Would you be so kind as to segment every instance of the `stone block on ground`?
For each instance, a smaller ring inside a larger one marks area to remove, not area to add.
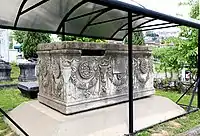
[[[26,96],[33,99],[38,97],[37,96],[37,95],[39,91],[39,87],[38,82],[34,81],[36,82],[31,81],[33,82],[19,82],[18,85],[18,89],[21,91],[22,95]]]
[[[18,78],[19,81],[22,82],[35,81],[37,80],[35,72],[35,69],[36,63],[32,62],[27,62],[25,63],[19,63],[20,73],[19,77]]]
[[[7,81],[11,80],[10,75],[11,71],[11,67],[9,63],[4,61],[0,59],[0,81]]]

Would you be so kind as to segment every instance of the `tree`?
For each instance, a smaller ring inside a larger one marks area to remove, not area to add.
[[[30,32],[18,31],[14,31],[14,32],[13,36],[16,41],[21,44],[22,44],[22,50],[24,54],[24,56],[26,59],[31,58],[37,58],[37,54],[36,53],[37,49],[37,45],[41,43],[47,43],[51,42],[51,39],[49,34],[34,32]]]
[[[144,45],[144,36],[142,32],[140,31],[138,32],[134,32],[133,35],[133,42],[131,42],[135,45]]]
[[[15,39],[18,43],[22,44],[26,36],[27,32],[23,31],[15,31],[14,30],[13,35],[14,41]]]
[[[170,69],[176,70],[177,71],[182,69],[182,68],[187,66],[188,69],[193,72],[193,76],[196,73],[197,69],[196,70],[197,62],[197,53],[198,47],[197,30],[195,29],[183,26],[179,28],[181,29],[179,36],[177,38],[173,37],[174,38],[171,37],[165,40],[166,43],[169,44],[173,43],[175,45],[172,47],[167,47],[159,49],[155,49],[153,54],[155,58],[159,58],[159,59],[161,63],[161,67],[160,67],[162,70],[163,66],[164,66]],[[184,3],[184,4],[188,4],[191,6],[191,10],[189,14],[191,18],[199,19],[199,1],[189,1],[188,3]]]
[[[147,31],[145,34],[145,36],[152,37],[158,37],[160,36],[152,31]]]
[[[140,31],[138,32],[134,32],[132,36],[132,44],[135,45],[144,45],[144,36],[142,32]],[[128,37],[126,37],[124,43],[126,43],[127,45],[128,41]]]

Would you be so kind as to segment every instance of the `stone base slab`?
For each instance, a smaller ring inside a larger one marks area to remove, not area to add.
[[[76,103],[67,104],[65,103],[52,98],[41,94],[39,94],[38,97],[39,102],[43,103],[43,104],[47,105],[52,108],[59,111],[64,114],[72,114],[77,112],[81,112],[83,111],[95,109],[111,105],[113,105],[124,102],[128,101],[128,94],[123,94],[114,96],[98,98],[96,99],[84,101]],[[154,94],[154,89],[150,90],[146,90],[143,92],[134,92],[134,94],[133,98],[144,97],[149,96]]]
[[[40,103],[36,99],[22,104],[13,110],[8,113],[30,136],[121,136],[128,133],[128,103],[125,103],[114,106],[109,107],[91,111],[68,116],[62,114]],[[186,112],[179,106],[167,98],[162,97],[158,96],[147,97],[147,98],[134,101],[134,131],[142,129],[179,115]],[[22,135],[10,122],[6,120],[6,121],[17,134]]]

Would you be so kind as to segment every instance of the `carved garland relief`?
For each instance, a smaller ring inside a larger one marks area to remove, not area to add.
[[[37,73],[39,81],[39,82],[43,82],[42,83],[40,87],[40,93],[47,94],[48,94],[49,89],[50,90],[49,86],[50,88],[50,83],[49,83],[51,78],[49,70],[50,64],[49,57],[45,55],[42,55],[44,56],[40,56],[42,57],[38,60]]]
[[[55,57],[51,59],[51,69],[50,66],[50,62],[49,57],[43,56],[38,60],[39,69],[38,67],[39,72],[37,72],[44,88],[42,93],[47,93],[47,95],[51,95],[64,102],[66,96],[64,91],[68,91],[63,89],[64,84],[63,69],[66,67],[70,68],[71,74],[69,78],[69,82],[70,82],[79,90],[77,91],[82,91],[82,96],[88,99],[92,95],[97,97],[110,95],[108,91],[109,91],[109,86],[107,81],[109,80],[115,87],[116,93],[122,93],[127,91],[128,71],[127,60],[123,70],[117,73],[114,72],[114,67],[111,62],[114,61],[112,57],[97,57],[87,60],[79,58],[69,60],[65,57]],[[135,76],[138,81],[143,85],[149,80],[151,70],[149,58],[145,57],[134,58],[134,66]],[[99,85],[98,89],[98,93],[94,93],[94,88]],[[50,91],[47,87],[51,86],[54,88]],[[52,84],[49,82],[52,78]],[[48,90],[50,92],[44,92]]]
[[[96,58],[92,60],[88,61],[79,62],[78,64],[74,65],[72,63],[71,69],[72,67],[71,76],[71,81],[74,85],[74,86],[78,88],[78,89],[85,90],[84,92],[88,95],[85,96],[89,97],[92,94],[91,89],[91,88],[96,87],[97,83],[99,82],[98,96],[104,96],[109,95],[108,89],[107,86],[107,78],[109,79],[114,86],[116,86],[117,91],[122,91],[123,86],[127,86],[127,70],[121,73],[113,73],[113,68],[111,64],[112,59],[111,58],[104,57],[100,57],[102,58]]]
[[[53,57],[52,62],[51,68],[52,70],[53,86],[52,95],[58,99],[62,101],[64,101],[65,97],[64,90],[63,91],[64,81],[63,74],[60,73],[62,72],[60,66],[61,68],[60,63],[60,58],[58,57],[59,58],[54,58]]]

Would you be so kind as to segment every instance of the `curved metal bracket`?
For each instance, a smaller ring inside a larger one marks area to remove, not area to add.
[[[115,21],[116,21],[124,19],[128,19],[127,15],[126,17],[123,17],[112,19],[107,20],[94,23],[90,24],[90,26],[97,25],[105,23],[109,23]]]
[[[20,6],[15,20],[14,27],[15,28],[16,27],[20,16],[24,6],[28,0],[23,0]]]
[[[109,11],[113,9],[110,8],[105,8],[107,9],[103,9],[102,12],[101,12],[93,17],[85,26],[81,31],[80,34],[81,36],[83,33],[92,22],[100,16]]]
[[[60,23],[58,27],[56,32],[58,33],[58,31],[59,33],[63,25],[68,18],[73,12],[84,4],[88,2],[87,0],[84,0],[80,2],[73,7],[64,17]]]
[[[65,22],[77,19],[90,15],[101,12],[103,9],[101,9],[91,12],[81,15],[70,18],[66,20],[65,21]],[[106,8],[105,7],[105,9],[106,9]]]
[[[159,27],[147,29],[139,30],[134,30],[133,32],[146,31],[160,29],[167,28],[181,26],[179,25],[171,25],[169,26]]]
[[[111,39],[124,27],[128,25],[128,23],[126,23],[120,27],[115,31],[111,37]],[[132,20],[132,22],[138,20],[142,18],[144,18],[144,16],[139,16],[141,17],[137,17],[137,18]],[[138,16],[138,15],[137,14],[137,16]]]
[[[43,0],[26,9],[23,11],[22,11],[25,5],[28,0],[23,0],[21,5],[20,6],[19,11],[18,9],[18,13],[14,24],[14,27],[16,27],[19,20],[19,17],[24,14],[39,6],[47,2],[48,1],[50,0]]]
[[[137,28],[145,24],[153,21],[157,19],[152,19],[147,21],[146,21],[137,26],[132,29],[132,31]],[[129,33],[126,33],[123,38],[124,40],[128,34]]]
[[[39,2],[28,8],[21,12],[21,15],[28,12],[37,7],[47,2],[48,1],[50,0],[43,0]]]

